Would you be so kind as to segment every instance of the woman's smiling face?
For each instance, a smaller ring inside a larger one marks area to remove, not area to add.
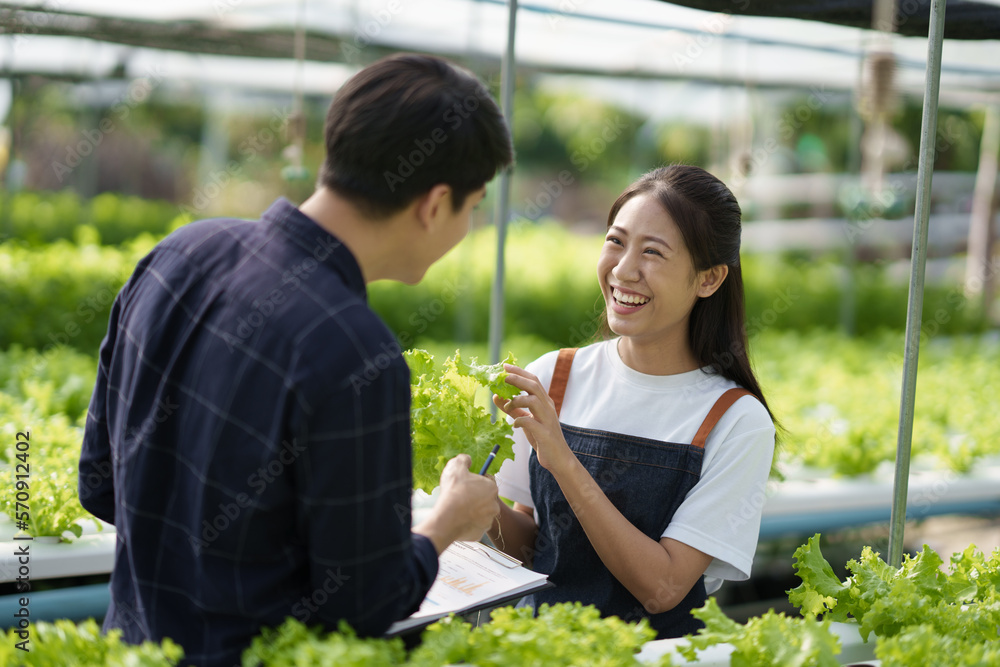
[[[698,275],[679,229],[670,216],[651,193],[639,193],[623,204],[608,231],[597,264],[599,281],[605,301],[609,326],[614,333],[641,342],[666,342],[672,339],[686,345],[690,313],[698,296]]]

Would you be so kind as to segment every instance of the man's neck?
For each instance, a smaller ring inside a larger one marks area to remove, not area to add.
[[[344,243],[354,256],[360,267],[366,284],[381,279],[392,277],[392,269],[406,238],[398,231],[402,226],[401,213],[384,220],[372,220],[366,217],[350,202],[327,188],[319,187],[308,199],[299,206],[299,210]]]

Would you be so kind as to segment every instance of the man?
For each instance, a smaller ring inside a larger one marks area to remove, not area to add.
[[[257,221],[217,219],[194,222],[164,239],[138,266],[113,305],[87,421],[79,470],[81,503],[91,512],[116,526],[118,539],[105,629],[120,628],[127,642],[171,638],[185,649],[184,665],[238,665],[241,652],[262,627],[278,625],[288,616],[333,630],[343,618],[361,634],[376,635],[416,610],[437,573],[437,556],[455,539],[479,539],[495,515],[497,492],[493,479],[472,474],[466,454],[450,461],[441,476],[442,493],[429,519],[410,529],[411,463],[409,428],[409,372],[393,335],[366,304],[366,283],[385,278],[412,284],[467,233],[472,208],[484,197],[486,183],[513,159],[509,132],[493,98],[472,74],[434,57],[403,54],[384,59],[359,72],[335,95],[325,126],[327,154],[315,193],[298,208],[281,198]]]

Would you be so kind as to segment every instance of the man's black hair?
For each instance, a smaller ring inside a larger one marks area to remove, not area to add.
[[[514,160],[510,134],[499,107],[483,83],[471,73],[439,57],[414,54],[397,54],[377,61],[348,80],[336,94],[327,114],[325,133],[327,155],[317,182],[351,201],[365,216],[379,220],[401,209],[439,183],[451,186],[454,210],[461,209],[468,195],[480,188]]]

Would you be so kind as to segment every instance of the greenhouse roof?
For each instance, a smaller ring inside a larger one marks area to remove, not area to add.
[[[176,58],[171,61],[182,75],[204,74],[215,66],[211,56],[283,60],[280,76],[265,70],[250,78],[265,86],[289,87],[289,61],[295,57],[296,26],[305,26],[305,59],[314,71],[325,72],[315,91],[328,93],[346,73],[391,51],[410,50],[433,52],[477,65],[479,71],[497,67],[506,41],[506,3],[501,0],[424,0],[418,4],[399,0],[306,0],[298,3],[269,0],[185,0],[136,3],[119,0],[53,0],[40,3],[0,1],[0,67],[8,73],[43,73],[81,79],[105,77],[119,70],[136,77],[128,62],[151,50],[188,54],[203,60],[187,72]],[[869,0],[845,0],[822,3],[785,0],[763,3],[740,0],[689,0],[671,3],[652,0],[620,0],[612,7],[583,0],[535,0],[519,4],[517,60],[521,72],[588,76],[593,78],[695,82],[739,86],[801,88],[821,83],[833,89],[851,90],[856,85],[857,67],[873,31],[857,28],[871,24]],[[951,0],[947,8],[948,43],[944,55],[943,90],[1000,91],[1000,69],[996,62],[997,42],[982,37],[1000,38],[1000,0],[966,2]],[[900,61],[900,88],[917,92],[922,86],[928,0],[900,0],[899,35],[892,45]],[[344,73],[315,67],[320,64],[348,66]]]
[[[747,0],[669,0],[671,4],[676,4],[712,12],[731,12],[745,15],[802,19],[862,28],[872,27],[872,0],[843,0],[820,2],[804,2],[800,0],[770,0],[766,2],[751,2]],[[993,3],[950,0],[946,8],[945,39],[1000,40],[1000,7]],[[927,37],[929,26],[930,2],[911,0],[898,2],[896,32],[908,36]]]

